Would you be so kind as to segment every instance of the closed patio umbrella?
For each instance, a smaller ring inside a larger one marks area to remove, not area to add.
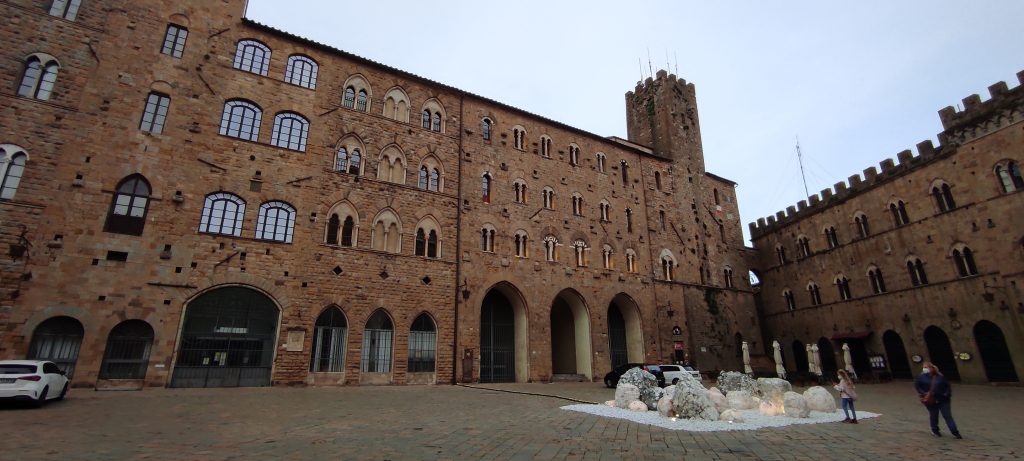
[[[742,343],[742,354],[744,365],[744,372],[750,375],[753,371],[750,364],[750,357],[748,344],[745,340]]]
[[[852,360],[849,345],[844,342],[842,347],[843,351],[843,356],[845,365],[844,368],[851,376],[854,379],[856,379],[856,372],[852,364]]]
[[[776,370],[778,377],[782,379],[786,379],[786,371],[783,362],[781,352],[781,347],[779,342],[776,339],[774,342],[773,340],[774,357],[776,364]]]
[[[813,374],[819,374],[816,368],[814,358],[814,354],[812,350],[812,347],[809,343],[806,348],[808,367],[808,371]]]
[[[821,367],[821,361],[820,352],[818,347],[815,343],[811,348],[813,356],[813,360],[815,367],[815,371],[816,375],[820,377],[823,375]]]

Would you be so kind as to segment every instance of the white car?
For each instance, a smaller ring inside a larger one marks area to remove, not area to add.
[[[61,400],[67,395],[69,380],[56,364],[48,361],[30,360],[5,360],[0,362],[0,400],[11,400],[30,401],[41,407],[47,400]]]
[[[701,380],[700,372],[690,367],[679,365],[659,365],[664,374],[666,384],[675,384],[686,375],[690,375],[699,381]]]

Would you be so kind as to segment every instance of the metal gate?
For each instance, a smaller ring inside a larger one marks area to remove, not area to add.
[[[225,287],[208,292],[190,303],[187,310],[177,359],[171,382],[171,387],[219,387],[264,386],[270,385],[278,309],[268,297],[254,290],[241,287]]]
[[[609,306],[608,322],[609,334],[608,333],[611,362],[611,368],[614,369],[628,362],[628,351],[625,321],[618,306],[614,304]]]
[[[515,322],[513,309],[507,298],[498,292],[493,291],[485,297],[481,311],[481,335],[480,382],[515,382]]]

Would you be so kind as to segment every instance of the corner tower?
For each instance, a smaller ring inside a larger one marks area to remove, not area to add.
[[[648,78],[643,82],[638,82],[635,90],[626,93],[627,122],[627,133],[629,141],[652,147],[657,155],[668,158],[687,167],[694,173],[699,175],[705,172],[702,146],[694,85],[663,70],[656,72],[656,78]]]

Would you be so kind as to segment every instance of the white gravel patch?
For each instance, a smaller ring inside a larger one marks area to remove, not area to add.
[[[841,410],[831,414],[813,411],[808,418],[795,418],[783,416],[765,416],[760,414],[758,410],[740,410],[745,422],[741,423],[732,423],[724,421],[710,421],[700,420],[672,419],[663,417],[656,411],[636,412],[600,404],[577,404],[560,407],[561,409],[592,414],[600,416],[627,420],[668,429],[699,432],[755,430],[768,427],[782,427],[791,425],[804,424],[834,423],[842,421],[845,417]],[[858,420],[867,419],[882,416],[879,414],[857,410]]]

